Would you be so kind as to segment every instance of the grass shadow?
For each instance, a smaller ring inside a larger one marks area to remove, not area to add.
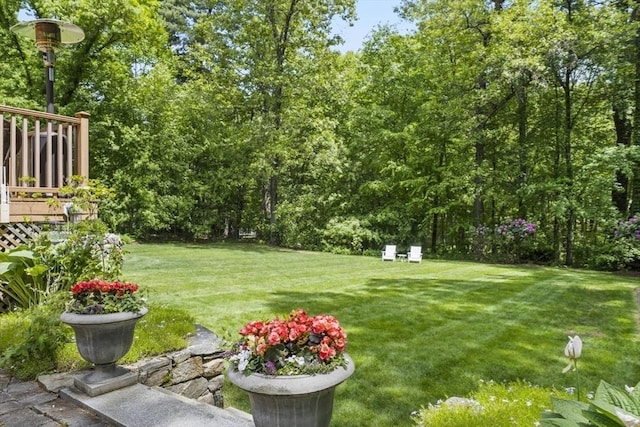
[[[535,273],[524,281],[512,282],[484,280],[398,279],[372,279],[356,290],[318,292],[314,293],[279,291],[269,297],[269,305],[275,313],[287,313],[293,306],[307,308],[311,314],[330,313],[337,317],[349,335],[349,352],[357,364],[355,375],[338,389],[337,397],[346,408],[361,406],[371,409],[377,420],[372,425],[410,424],[410,414],[421,406],[455,395],[465,395],[476,388],[480,380],[510,381],[523,380],[544,386],[570,387],[576,379],[560,374],[565,362],[562,353],[568,332],[580,330],[585,342],[585,354],[591,353],[595,360],[610,360],[619,368],[618,354],[615,348],[603,348],[608,342],[601,337],[618,336],[631,338],[633,351],[640,350],[634,326],[625,321],[616,321],[617,315],[611,312],[604,314],[597,307],[615,307],[622,312],[635,309],[628,301],[628,290],[595,289],[573,284],[557,284],[551,287],[545,282],[546,274],[538,277]],[[586,363],[583,368],[583,386],[593,391],[602,377],[614,382],[638,377],[640,367],[635,361],[612,379],[610,367]],[[347,412],[336,411],[336,425],[356,425]],[[388,413],[377,413],[374,408],[387,408]],[[567,301],[572,301],[574,306],[567,310]],[[395,403],[389,410],[390,399]]]

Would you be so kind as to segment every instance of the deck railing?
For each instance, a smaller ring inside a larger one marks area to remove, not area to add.
[[[0,152],[2,156],[5,175],[2,180],[7,184],[10,195],[22,194],[26,191],[38,191],[49,195],[69,183],[69,179],[75,174],[89,179],[89,114],[81,112],[72,117],[0,105]]]
[[[60,188],[70,183],[71,176],[80,176],[89,181],[89,114],[81,112],[72,117],[0,105],[0,155],[2,159],[0,170],[0,225],[0,248],[7,233],[3,228],[4,224],[29,223],[49,223],[69,220],[64,210],[66,195],[60,194]]]

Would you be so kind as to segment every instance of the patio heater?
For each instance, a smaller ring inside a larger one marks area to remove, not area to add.
[[[79,27],[70,23],[53,19],[36,19],[36,20],[21,22],[11,27],[11,31],[19,35],[24,36],[36,41],[36,45],[39,51],[42,52],[45,68],[46,100],[47,104],[46,109],[47,113],[54,113],[54,76],[55,52],[63,45],[75,44],[81,42],[84,38],[84,31]]]

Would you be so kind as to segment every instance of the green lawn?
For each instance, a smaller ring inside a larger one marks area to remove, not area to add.
[[[576,385],[573,373],[560,374],[566,363],[563,352],[568,335],[579,334],[585,343],[580,364],[583,390],[594,390],[601,378],[618,385],[635,385],[640,379],[640,343],[635,289],[640,279],[614,274],[546,267],[485,265],[479,263],[424,260],[421,264],[383,262],[378,258],[285,250],[250,244],[131,244],[125,267],[125,279],[136,282],[148,290],[150,300],[186,309],[197,321],[220,335],[236,337],[236,331],[247,321],[272,317],[298,307],[307,309],[310,314],[327,313],[335,315],[348,333],[349,343],[348,351],[356,363],[356,374],[337,389],[333,426],[412,426],[411,412],[440,398],[464,395],[477,388],[479,380],[525,380],[542,386],[563,388]],[[225,394],[226,403],[247,410],[248,401],[241,392],[227,383]]]

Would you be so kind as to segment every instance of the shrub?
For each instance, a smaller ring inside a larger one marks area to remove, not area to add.
[[[346,218],[334,218],[329,221],[323,233],[323,237],[322,241],[324,250],[329,252],[340,253],[362,254],[363,250],[375,246],[379,246],[379,239],[377,235],[369,229],[369,224],[354,217]]]
[[[381,254],[381,249],[377,248],[379,249],[370,248],[372,249],[367,249],[363,251],[362,255],[370,257],[375,257],[380,258]]]
[[[5,314],[0,319],[0,367],[11,374],[24,379],[33,379],[44,373],[75,370],[88,367],[87,363],[81,358],[72,339],[73,333],[71,328],[61,323],[59,317],[64,308],[66,293],[60,292],[47,299],[45,303],[27,310]],[[138,321],[135,338],[132,348],[120,362],[130,363],[145,357],[161,354],[186,347],[188,336],[195,331],[193,317],[184,311],[164,306],[150,305],[148,314]]]
[[[540,417],[540,413],[550,408],[549,389],[538,387],[524,382],[508,383],[498,383],[491,381],[481,381],[478,390],[471,394],[470,398],[452,398],[424,408],[414,415],[414,421],[417,426],[442,427],[462,427],[475,426],[510,427],[515,425],[526,426],[533,426]],[[556,395],[567,396],[564,392],[551,391]]]
[[[469,234],[471,237],[471,251],[473,258],[480,261],[519,262],[532,258],[535,250],[534,246],[533,237],[536,232],[537,228],[536,224],[521,218],[505,220],[495,227],[481,226],[472,229]]]
[[[637,213],[627,220],[611,223],[604,228],[604,232],[599,232],[595,238],[587,242],[581,242],[578,238],[574,243],[574,260],[582,261],[580,265],[589,268],[600,270],[618,270],[629,269],[636,270],[640,269],[640,218]]]
[[[99,220],[84,221],[73,227],[62,242],[56,243],[52,242],[49,233],[42,233],[32,244],[32,250],[42,263],[48,267],[47,280],[49,286],[58,289],[68,289],[77,282],[98,277],[108,280],[115,280],[120,276],[124,257],[124,245],[120,236],[108,232],[107,227]]]
[[[640,241],[640,220],[637,213],[625,221],[619,221],[617,225],[614,230],[614,237],[623,239],[627,239],[633,241]]]
[[[638,269],[638,261],[640,261],[640,220],[637,213],[625,221],[619,221],[613,231],[611,240],[613,241],[612,250],[612,254],[618,259],[618,266]]]
[[[625,269],[631,262],[634,258],[634,251],[629,242],[623,240],[619,240],[611,238],[607,238],[596,245],[589,246],[590,253],[585,257],[587,261],[583,267],[597,270],[614,271]],[[580,254],[574,256],[574,258]]]
[[[11,312],[5,313],[0,317],[0,355],[11,345],[17,341],[19,334],[28,327],[30,322],[28,318],[24,315],[25,311],[15,311]]]
[[[56,363],[56,353],[68,340],[71,334],[62,327],[59,317],[64,308],[63,293],[51,294],[44,303],[15,314],[7,319],[9,324],[21,323],[22,327],[16,331],[10,342],[0,342],[0,347],[3,351],[0,357],[0,365],[3,369],[17,377],[31,379],[41,374],[54,370]],[[2,317],[2,330],[6,329],[5,319]],[[7,333],[3,333],[2,337],[7,337]]]
[[[318,205],[319,201],[311,194],[292,201],[284,201],[279,205],[278,212],[278,221],[273,230],[280,236],[280,244],[285,247],[300,249],[303,248],[309,250],[320,250],[320,243],[322,230],[318,228],[317,224],[321,224],[323,221],[318,210]]]

